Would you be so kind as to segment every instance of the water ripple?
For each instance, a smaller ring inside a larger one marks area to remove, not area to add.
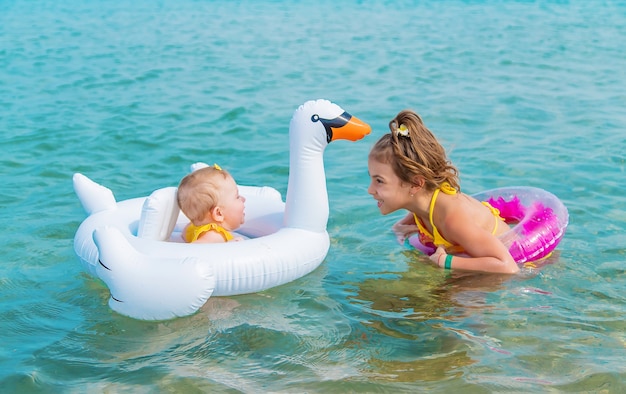
[[[626,170],[625,103],[626,79],[624,5],[619,2],[386,2],[317,2],[315,6],[282,2],[182,2],[93,3],[40,1],[36,7],[22,2],[0,2],[0,146],[3,171],[0,220],[4,233],[0,274],[0,325],[6,342],[0,353],[0,385],[10,392],[160,391],[187,392],[367,392],[464,391],[472,392],[623,391],[625,335],[624,258],[626,251],[623,181]],[[215,162],[230,170],[241,184],[274,186],[285,195],[289,173],[287,130],[293,110],[307,99],[329,98],[373,126],[372,135],[357,143],[337,142],[327,148],[325,162],[331,213],[328,226],[332,246],[322,267],[303,279],[259,294],[211,299],[196,315],[164,322],[140,322],[117,315],[107,305],[109,294],[105,284],[82,273],[72,245],[73,235],[85,215],[71,188],[72,173],[81,172],[111,188],[118,200],[147,195],[157,188],[176,185],[194,161]],[[442,141],[460,170],[463,189],[471,193],[500,186],[527,185],[549,189],[565,202],[570,214],[570,226],[557,252],[545,264],[514,277],[444,274],[418,253],[397,244],[389,229],[400,213],[382,217],[367,190],[369,180],[365,164],[370,146],[386,131],[389,119],[403,108],[415,108]]]

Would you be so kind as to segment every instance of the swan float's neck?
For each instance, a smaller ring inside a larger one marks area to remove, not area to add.
[[[290,140],[290,168],[286,203],[285,214],[285,226],[289,228],[297,228],[315,232],[322,232],[326,231],[329,214],[329,206],[323,158],[325,143],[321,143],[316,146],[298,146],[299,141]]]
[[[289,128],[290,160],[290,169],[284,219],[285,228],[296,228],[319,233],[326,231],[329,214],[329,206],[323,157],[326,146],[332,141],[339,139],[354,141],[362,138],[371,132],[371,127],[357,118],[352,116],[336,105],[327,100],[317,100],[307,102],[298,108],[292,117]]]

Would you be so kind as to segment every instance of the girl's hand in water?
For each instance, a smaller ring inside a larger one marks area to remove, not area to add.
[[[445,257],[446,259],[447,254],[444,248],[440,246],[439,246],[434,253],[430,256],[429,257],[430,260],[434,262],[437,266],[442,267],[445,262]]]

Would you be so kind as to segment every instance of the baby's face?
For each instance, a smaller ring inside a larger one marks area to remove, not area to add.
[[[228,230],[233,231],[240,227],[244,223],[245,215],[244,208],[245,198],[239,194],[238,188],[233,178],[230,176],[224,180],[220,194],[220,206],[222,207],[224,218],[223,226]]]

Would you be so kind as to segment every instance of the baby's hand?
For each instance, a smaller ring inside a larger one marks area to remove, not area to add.
[[[434,262],[437,266],[442,267],[442,264],[445,263],[445,258],[447,254],[444,248],[440,246],[439,246],[434,253],[430,256],[429,257],[430,260]],[[441,260],[441,265],[440,263]]]

